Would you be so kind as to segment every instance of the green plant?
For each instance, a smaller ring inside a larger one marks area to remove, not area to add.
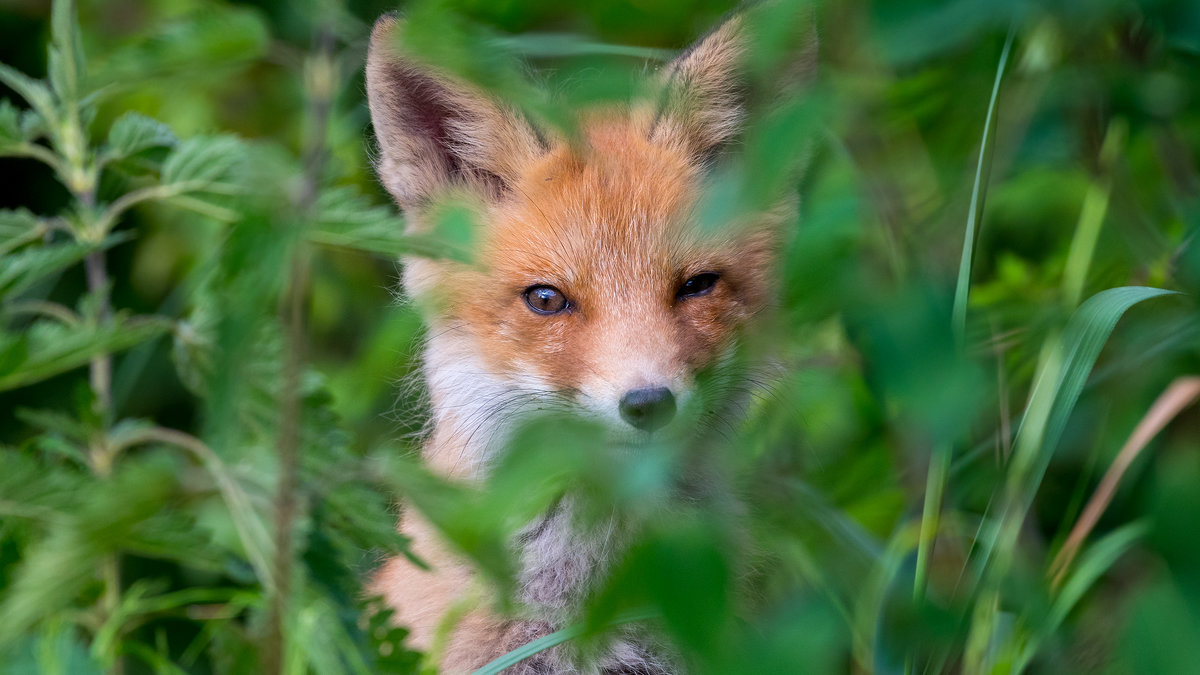
[[[299,169],[284,155],[264,163],[264,150],[229,135],[178,139],[165,124],[133,112],[119,116],[96,143],[90,126],[111,87],[89,78],[71,1],[55,2],[47,82],[0,64],[0,79],[30,105],[26,111],[0,101],[0,154],[44,162],[71,195],[65,210],[46,217],[21,209],[0,213],[3,325],[0,340],[0,390],[25,388],[86,364],[91,377],[72,397],[48,409],[17,408],[17,417],[40,433],[4,452],[3,503],[5,551],[19,562],[8,569],[1,607],[0,650],[8,661],[37,672],[123,671],[129,661],[164,673],[195,665],[250,673],[258,668],[344,672],[411,669],[415,656],[399,646],[403,632],[387,624],[390,612],[364,603],[356,570],[366,549],[402,551],[383,493],[340,430],[321,381],[303,368],[303,327],[308,251],[306,240],[347,242],[373,227],[393,231],[390,217],[343,188],[327,187],[320,165],[325,139],[318,132],[308,149],[308,165]],[[200,214],[182,226],[210,229],[210,249],[191,280],[180,317],[138,316],[113,305],[108,251],[139,234],[126,220],[131,209],[153,203]],[[113,354],[150,345],[169,334],[178,375],[205,407],[205,431],[200,436],[123,414],[114,397]],[[332,48],[320,45],[308,59],[314,74],[310,90],[312,124],[323,129],[336,84]],[[44,297],[54,281],[83,262],[87,289],[71,305]],[[186,647],[168,643],[162,625],[178,616],[198,620]],[[188,582],[153,573],[155,559],[175,564]]]

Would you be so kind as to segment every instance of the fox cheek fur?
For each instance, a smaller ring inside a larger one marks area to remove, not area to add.
[[[480,477],[522,403],[565,402],[618,428],[651,430],[668,422],[677,406],[685,406],[694,373],[719,357],[742,325],[770,302],[781,221],[789,217],[787,207],[722,232],[702,233],[694,226],[708,163],[738,135],[744,116],[740,70],[744,50],[742,17],[734,16],[663,69],[660,101],[588,111],[580,117],[580,136],[571,143],[537,131],[525,117],[406,53],[397,38],[404,26],[393,16],[384,16],[374,28],[367,68],[368,99],[379,148],[378,177],[405,212],[410,233],[428,231],[449,199],[469,206],[479,226],[474,264],[413,258],[405,261],[405,292],[425,309],[429,330],[423,362],[433,416],[426,457],[436,469],[456,477]],[[551,629],[565,617],[610,557],[607,534],[572,530],[569,499],[529,527],[514,545],[522,561],[522,599],[536,615],[525,621],[500,621],[479,612],[465,619],[445,649],[444,669],[469,670]],[[418,646],[429,647],[438,622],[472,575],[447,552],[421,519],[408,515],[402,525],[414,538],[414,550],[436,570],[424,573],[402,560],[389,561],[375,579],[375,588],[389,598]],[[640,643],[620,640],[610,650],[606,667],[661,673],[667,667]],[[815,44],[810,33],[803,66],[810,70]],[[552,673],[568,669],[568,665],[545,663]]]

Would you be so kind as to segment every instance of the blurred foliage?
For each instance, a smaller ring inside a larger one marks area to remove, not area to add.
[[[753,403],[699,443],[666,438],[634,455],[611,453],[580,420],[533,420],[483,486],[448,485],[413,460],[423,407],[420,392],[394,386],[415,371],[421,324],[412,307],[393,301],[397,254],[459,255],[460,241],[401,236],[402,224],[372,176],[361,70],[371,20],[394,6],[363,0],[237,3],[187,0],[22,1],[0,6],[0,450],[0,662],[5,672],[416,672],[420,663],[379,605],[365,600],[362,581],[381,557],[405,552],[391,502],[400,495],[425,513],[502,588],[511,570],[505,537],[569,488],[595,521],[618,515],[635,541],[568,636],[583,645],[614,623],[649,615],[700,672],[1195,672],[1200,620],[1200,413],[1186,409],[1139,454],[1077,556],[1055,560],[1127,438],[1171,383],[1200,369],[1200,173],[1200,11],[1194,2],[839,2],[814,5],[821,38],[821,77],[801,98],[755,117],[739,161],[716,176],[702,217],[718,225],[759,201],[798,153],[808,156],[799,221],[789,234],[774,318],[745,339],[734,374],[714,372],[703,391],[716,402],[747,395]],[[406,35],[432,59],[564,130],[578,106],[636,96],[650,65],[693,40],[732,7],[716,2],[411,1]],[[676,484],[701,469],[734,487],[747,507],[674,498]],[[758,54],[772,60],[772,22],[762,21]]]

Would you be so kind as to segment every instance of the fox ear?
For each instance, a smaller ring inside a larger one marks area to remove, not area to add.
[[[663,69],[664,90],[659,110],[651,128],[650,140],[683,151],[702,163],[737,138],[743,129],[748,102],[752,98],[768,100],[812,79],[816,70],[817,37],[810,9],[783,2],[767,2],[746,12],[733,15],[711,32],[697,41]],[[751,45],[750,34],[761,22],[785,20],[796,25],[791,45],[784,45],[791,61],[784,66],[773,82],[753,82],[746,68]]]
[[[402,209],[419,209],[449,187],[464,187],[488,198],[497,198],[508,190],[524,165],[544,152],[538,135],[522,116],[505,108],[481,92],[416,61],[404,53],[397,40],[402,23],[393,15],[385,15],[377,21],[372,32],[366,71],[366,80],[369,106],[380,154],[376,168],[381,181]]]

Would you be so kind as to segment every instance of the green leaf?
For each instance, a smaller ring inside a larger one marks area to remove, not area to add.
[[[169,127],[161,122],[135,112],[126,112],[114,122],[109,132],[106,154],[106,159],[118,159],[130,156],[150,148],[176,145],[177,139]]]
[[[511,651],[474,671],[473,675],[497,675],[506,669],[545,650],[586,634],[587,630],[583,624],[576,624],[541,637]],[[623,612],[607,625],[611,627],[652,619],[658,616],[656,612],[642,609]]]
[[[13,210],[4,209],[0,210],[0,256],[36,240],[44,235],[47,229],[45,223],[34,214],[26,209],[22,208]]]
[[[50,124],[56,124],[59,117],[54,97],[50,90],[43,82],[33,79],[5,64],[0,63],[0,81],[18,93],[23,98]]]
[[[80,640],[75,626],[65,620],[56,618],[45,622],[34,634],[20,643],[11,661],[5,664],[4,673],[50,675],[100,675],[106,671],[92,656]]]
[[[1033,486],[1026,486],[1033,491],[1041,478],[1099,354],[1116,324],[1128,309],[1144,300],[1177,293],[1169,290],[1145,287],[1119,287],[1100,292],[1088,299],[1072,315],[1060,339],[1053,343],[1050,358],[1037,375],[1026,411],[1015,437],[1014,472],[1019,475],[1032,468]]]
[[[1115,563],[1133,548],[1148,533],[1149,525],[1145,522],[1134,522],[1121,527],[1103,537],[1090,547],[1080,557],[1073,573],[1057,594],[1046,617],[1034,617],[1034,630],[1015,657],[1015,665],[1011,672],[1019,673],[1024,672],[1043,646],[1063,624],[1072,610],[1099,579],[1113,567]]]
[[[171,76],[175,87],[182,78],[207,77],[215,70],[253,61],[266,54],[270,44],[270,31],[261,12],[248,8],[208,4],[203,9],[180,16],[169,22],[158,24],[105,59],[96,77],[97,81],[120,83],[125,86],[144,82],[149,78]]]
[[[511,37],[507,36],[495,36],[490,41],[502,52],[516,52],[528,58],[591,55],[605,55],[624,56],[651,61],[668,61],[677,54],[673,50],[606,43],[592,41],[581,35],[566,33],[531,33]]]
[[[965,332],[967,307],[970,290],[971,271],[979,225],[984,213],[984,205],[988,189],[987,182],[991,167],[990,143],[994,136],[993,123],[997,107],[998,93],[1015,35],[1015,29],[1010,29],[998,63],[989,100],[973,184],[971,198],[957,278],[953,309],[953,327],[961,344]]]
[[[997,550],[1008,556],[1014,549],[1019,531],[1071,414],[1100,352],[1118,321],[1130,307],[1145,300],[1176,293],[1168,290],[1144,287],[1119,287],[1100,292],[1088,299],[1073,313],[1061,335],[1051,339],[1047,346],[1046,356],[1038,370],[1025,412],[1015,437],[1013,457],[1006,482],[1005,504],[999,518],[989,523],[980,540],[980,555],[977,559],[976,575],[981,575]],[[1002,561],[993,572],[1000,577],[1006,572],[1007,561]]]
[[[21,112],[19,124],[20,126],[20,132],[23,138],[30,141],[35,140],[47,134],[48,130],[45,121],[39,113],[35,110],[30,109]]]
[[[49,50],[48,68],[51,85],[62,101],[78,101],[85,76],[85,63],[73,0],[55,0],[52,5],[51,28],[52,45]]]
[[[192,137],[180,143],[164,162],[162,173],[162,183],[167,186],[175,186],[187,191],[221,189],[227,181],[233,181],[244,159],[243,144],[233,136]]]
[[[88,482],[84,487],[76,508],[70,510],[67,517],[49,522],[48,532],[26,551],[0,604],[0,650],[27,630],[69,606],[81,592],[96,580],[103,556],[122,550],[139,541],[147,523],[164,511],[180,491],[171,466],[162,462],[124,462],[110,480]],[[35,480],[40,484],[48,479],[38,476]]]
[[[64,56],[60,50],[54,47],[49,47],[47,57],[47,73],[51,88],[59,99],[71,106],[78,100],[78,79],[69,58]],[[55,3],[56,6],[64,3]]]
[[[26,386],[83,365],[95,356],[124,350],[160,335],[170,329],[170,322],[164,319],[145,317],[118,319],[102,326],[69,327],[55,321],[37,321],[19,338],[25,340],[24,353],[0,372],[0,391]],[[0,353],[4,352],[3,346],[11,337],[0,332]]]
[[[24,140],[20,124],[20,110],[13,105],[8,99],[0,100],[0,152],[6,144],[19,142]]]
[[[16,412],[18,419],[49,434],[60,435],[71,440],[86,444],[95,430],[71,416],[54,410],[46,410],[22,408],[18,408]]]
[[[1081,555],[1075,566],[1075,571],[1064,585],[1054,601],[1045,629],[1047,634],[1054,632],[1083,596],[1101,576],[1108,572],[1118,560],[1143,538],[1150,528],[1146,522],[1135,522],[1120,527],[1097,541]]]
[[[321,192],[315,204],[315,219],[308,233],[309,239],[316,243],[348,248],[395,257],[408,251],[402,220],[389,208],[372,205],[363,197],[350,188],[341,187]]]
[[[67,242],[31,248],[0,257],[0,299],[9,298],[22,292],[42,279],[60,272],[84,259],[90,252],[106,249],[127,238],[121,235],[112,235],[97,245],[73,242]]]
[[[1008,60],[1015,35],[1015,29],[1010,29],[997,66],[984,124],[966,224],[953,305],[952,325],[958,345],[961,349],[965,333],[967,307],[970,289],[971,272],[979,223],[982,219],[991,166],[990,142],[993,137],[993,122],[997,106],[999,89]],[[926,481],[926,494],[923,509],[914,583],[914,597],[919,599],[924,595],[930,557],[939,526],[942,503],[948,477],[953,446],[951,442],[942,439],[935,446]]]

